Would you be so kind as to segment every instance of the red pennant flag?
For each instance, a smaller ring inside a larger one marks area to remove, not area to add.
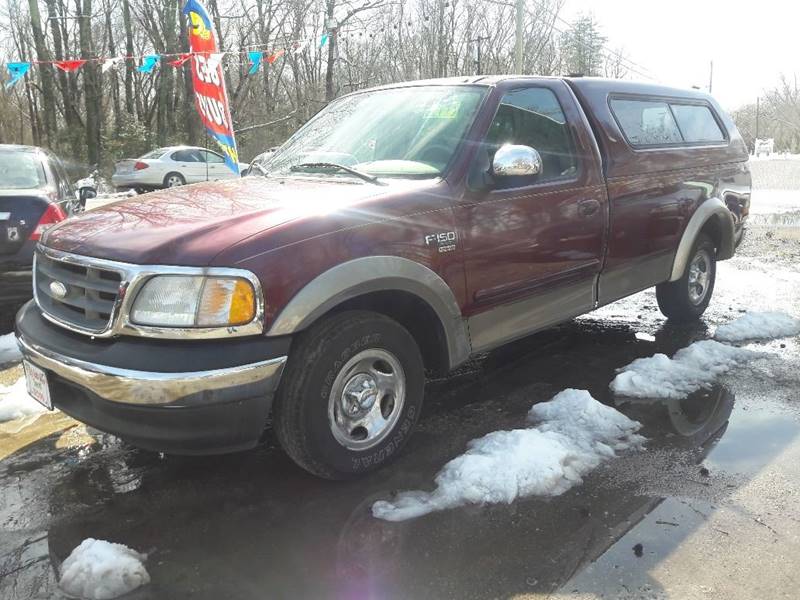
[[[65,72],[70,72],[75,71],[81,67],[88,61],[79,59],[77,60],[69,60],[55,61],[54,64],[55,66]]]
[[[176,59],[169,61],[168,60],[168,64],[174,67],[179,67],[186,63],[191,57],[191,53],[185,53],[179,55]]]
[[[285,50],[281,50],[277,51],[269,56],[266,59],[269,64],[275,63],[274,62],[285,53]]]

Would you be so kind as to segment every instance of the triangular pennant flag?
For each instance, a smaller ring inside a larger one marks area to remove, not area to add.
[[[6,67],[11,77],[9,81],[5,85],[6,89],[10,88],[20,80],[31,69],[31,62],[16,62],[14,63],[8,63]]]
[[[210,53],[206,62],[208,70],[215,70],[219,65],[224,57],[224,53]]]
[[[321,48],[325,46],[328,42],[329,37],[329,33],[325,32],[321,37],[319,47]]]
[[[263,52],[259,51],[248,51],[248,58],[250,62],[250,67],[248,73],[249,77],[250,76],[254,75],[259,69],[263,56]]]
[[[272,54],[267,58],[267,63],[272,64],[279,58],[285,54],[285,50],[282,49],[277,51]]]
[[[70,72],[75,71],[85,64],[87,60],[79,59],[74,60],[66,60],[56,61],[53,63],[56,67],[65,72]]]
[[[294,48],[294,54],[298,54],[304,51],[309,44],[311,40],[307,39],[300,42],[296,42]]]
[[[137,67],[137,71],[144,73],[150,73],[158,63],[160,59],[160,55],[149,55],[145,56],[141,65]]]
[[[116,68],[124,59],[124,57],[115,57],[113,58],[105,59],[101,67],[101,72],[105,73],[112,69]]]
[[[184,53],[178,55],[178,57],[173,60],[169,61],[168,60],[168,64],[176,68],[181,66],[187,62],[191,58],[192,54],[190,53]]]

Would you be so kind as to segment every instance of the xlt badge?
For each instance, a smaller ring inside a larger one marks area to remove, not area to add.
[[[426,235],[425,238],[425,243],[428,247],[433,245],[437,246],[440,253],[455,251],[457,238],[456,232],[452,231],[447,231]]]

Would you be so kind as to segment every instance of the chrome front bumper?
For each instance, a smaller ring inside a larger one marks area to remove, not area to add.
[[[24,358],[49,372],[90,392],[105,401],[123,404],[143,406],[161,406],[168,405],[172,407],[206,405],[234,400],[238,398],[261,397],[269,396],[277,389],[287,357],[283,356],[236,367],[212,370],[176,373],[153,372],[129,370],[81,361],[51,351],[25,339],[24,335],[18,336],[17,341]]]

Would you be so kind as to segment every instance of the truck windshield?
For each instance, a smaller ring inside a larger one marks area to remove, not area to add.
[[[327,175],[352,176],[345,170],[320,169],[315,166],[325,163],[341,165],[378,177],[417,178],[432,178],[440,176],[451,160],[459,144],[473,120],[486,88],[461,86],[428,86],[389,89],[357,94],[340,99],[328,106],[303,127],[282,147],[264,162],[264,170],[271,175],[304,172],[323,172]]]
[[[39,156],[33,152],[21,151],[1,151],[0,156],[0,189],[33,189],[42,187],[46,181],[43,167]]]

